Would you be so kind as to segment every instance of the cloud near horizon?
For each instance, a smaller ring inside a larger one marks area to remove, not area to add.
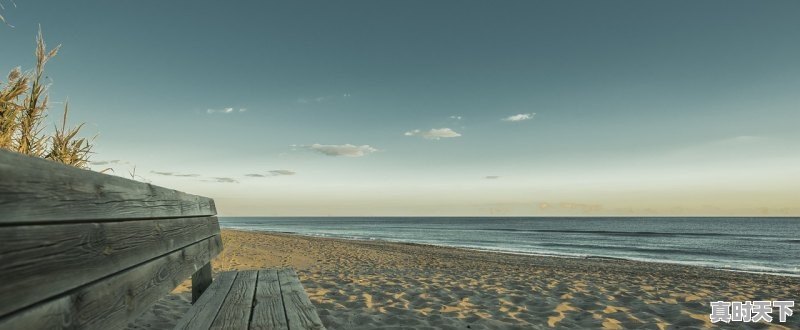
[[[215,177],[210,179],[211,182],[224,183],[239,183],[239,181],[235,179],[228,177]],[[209,180],[205,180],[203,181],[207,181]]]
[[[198,174],[185,174],[170,172],[154,171],[150,171],[150,173],[164,176],[183,177],[196,177],[201,176]]]
[[[120,160],[108,160],[106,161],[94,161],[90,162],[90,165],[97,165],[95,166],[114,164],[119,164],[124,162]]]
[[[379,151],[379,150],[369,145],[362,145],[358,146],[350,144],[336,145],[325,145],[316,143],[311,145],[294,145],[291,147],[302,148],[318,152],[330,156],[359,157],[361,157],[371,153]]]
[[[317,97],[309,98],[304,97],[298,98],[296,102],[301,104],[318,103],[324,103],[329,101],[333,101],[339,99],[343,99],[341,100],[347,99],[351,97],[351,93],[344,93],[339,96],[321,96]]]
[[[219,109],[210,109],[210,108],[205,111],[209,114],[219,113],[226,114],[228,114],[238,112],[246,112],[248,108],[239,108],[238,110],[232,107],[225,107],[227,108]]]
[[[522,114],[518,114],[507,117],[502,119],[504,121],[515,122],[529,120],[533,119],[536,114],[537,113],[520,113]]]
[[[422,131],[417,129],[410,131],[404,133],[405,136],[418,136],[422,137],[426,139],[434,140],[438,140],[442,138],[452,138],[459,137],[462,135],[449,128],[440,128],[438,129],[431,129],[427,131]]]
[[[266,174],[245,174],[245,176],[250,177],[263,177],[282,176],[294,175],[297,173],[296,172],[289,170],[271,170]]]
[[[268,172],[273,175],[295,175],[296,173],[296,172],[289,170],[272,170]]]

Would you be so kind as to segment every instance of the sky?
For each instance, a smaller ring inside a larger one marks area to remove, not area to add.
[[[64,101],[69,100],[71,123],[87,122],[84,135],[96,136],[92,170],[114,169],[110,173],[215,199],[219,213],[226,216],[408,216],[735,215],[800,215],[800,1],[288,1],[72,1],[0,0],[8,26],[0,29],[0,71],[33,68],[34,37],[40,25],[49,46],[62,45],[59,55],[48,63],[52,118],[58,118]]]

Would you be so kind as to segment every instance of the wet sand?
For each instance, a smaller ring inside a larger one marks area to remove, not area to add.
[[[564,258],[514,255],[424,245],[308,237],[294,235],[223,230],[224,252],[212,263],[215,271],[285,267],[294,267],[327,329],[460,329],[619,328],[679,329],[711,327],[709,301],[784,300],[800,301],[800,278],[721,271],[697,267],[605,259]],[[129,326],[135,329],[170,328],[189,307],[188,281]],[[743,328],[800,329],[800,312],[785,323],[771,323],[734,323]]]

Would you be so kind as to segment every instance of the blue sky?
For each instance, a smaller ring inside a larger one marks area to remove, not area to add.
[[[94,170],[112,167],[117,175],[125,175],[135,167],[140,180],[215,198],[223,215],[762,215],[800,215],[800,42],[800,3],[793,1],[601,1],[513,1],[497,2],[445,1],[248,2],[194,1],[54,1],[0,0],[6,7],[2,14],[14,28],[0,28],[0,70],[33,66],[34,37],[40,23],[49,45],[63,44],[60,54],[48,66],[53,101],[70,100],[72,121],[88,122],[86,134],[97,134]]]

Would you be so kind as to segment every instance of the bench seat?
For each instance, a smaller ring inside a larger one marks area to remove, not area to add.
[[[178,323],[175,329],[325,329],[303,288],[295,272],[291,269],[265,269],[256,270],[223,272],[204,292]]]

